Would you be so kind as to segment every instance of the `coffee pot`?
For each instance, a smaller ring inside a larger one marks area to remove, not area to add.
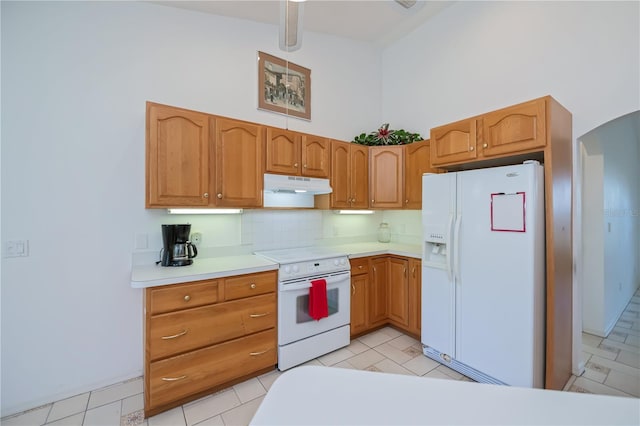
[[[191,224],[163,225],[162,224],[163,247],[161,254],[161,266],[184,266],[193,264],[193,260],[197,255],[197,248],[189,240]]]

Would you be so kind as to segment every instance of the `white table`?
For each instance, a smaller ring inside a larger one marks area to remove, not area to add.
[[[313,366],[303,366],[284,372],[271,387],[250,423],[255,426],[270,425],[442,425],[446,424],[493,425],[566,425],[570,424],[640,425],[640,399],[503,386],[336,368]]]

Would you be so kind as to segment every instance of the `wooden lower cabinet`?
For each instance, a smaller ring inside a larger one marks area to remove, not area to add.
[[[409,261],[409,282],[408,288],[409,296],[408,301],[409,315],[409,319],[407,331],[414,336],[421,337],[421,303],[422,269],[421,260],[410,258]]]
[[[421,261],[417,259],[389,255],[351,259],[351,336],[357,336],[388,324],[400,329],[419,339],[421,322]]]
[[[387,288],[388,294],[387,299],[388,319],[394,325],[407,328],[409,325],[409,271],[408,258],[388,257],[388,267]]]
[[[145,418],[274,368],[277,363],[277,303],[276,299],[277,271],[264,272],[196,282],[147,288],[145,292],[145,374],[144,378]]]

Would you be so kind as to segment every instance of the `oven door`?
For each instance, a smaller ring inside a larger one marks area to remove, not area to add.
[[[279,283],[278,312],[278,344],[283,345],[303,339],[330,330],[350,324],[350,271],[311,277]],[[316,320],[310,317],[308,311],[311,282],[318,279],[325,279],[327,284],[328,317]]]

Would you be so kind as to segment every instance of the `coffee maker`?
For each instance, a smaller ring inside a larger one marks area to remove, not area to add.
[[[189,240],[191,224],[163,225],[162,224],[163,248],[161,258],[161,266],[184,266],[193,264],[193,258],[197,256],[197,249]]]

